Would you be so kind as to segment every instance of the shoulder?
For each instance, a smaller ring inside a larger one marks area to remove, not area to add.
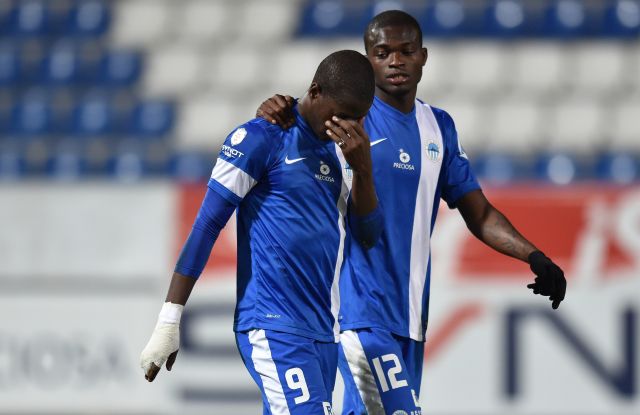
[[[242,140],[245,136],[250,136],[258,138],[267,139],[278,137],[282,134],[283,131],[281,127],[272,124],[261,118],[254,118],[239,126],[231,132],[230,137],[236,136],[236,140]]]
[[[455,128],[455,124],[450,114],[445,110],[428,104],[419,99],[418,98],[418,102],[424,107],[432,112],[436,120],[442,129],[449,128]]]

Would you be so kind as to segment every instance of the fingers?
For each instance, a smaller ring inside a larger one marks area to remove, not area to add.
[[[268,116],[267,120],[273,124],[277,124],[284,128],[285,124],[286,124],[285,120],[283,116],[283,111],[276,102],[275,103],[273,98],[264,102],[262,108],[264,113]]]
[[[171,370],[176,359],[177,358],[178,350],[176,350],[176,351],[170,354],[168,358],[166,363],[166,367],[168,371],[172,371]]]
[[[149,381],[147,382],[152,382],[155,378],[160,370],[160,367],[157,366],[153,363],[151,363],[150,367],[147,371],[145,375],[145,379]]]
[[[335,123],[326,120],[325,125],[327,128],[326,132],[327,136],[340,146],[343,151],[347,149],[351,142],[351,138],[345,130]]]
[[[290,96],[285,96],[277,94],[270,100],[272,104],[276,104],[270,106],[276,111],[276,115],[281,119],[282,123],[277,123],[284,128],[288,128],[292,126],[295,122],[295,118],[292,113],[292,108],[294,104],[294,99]]]

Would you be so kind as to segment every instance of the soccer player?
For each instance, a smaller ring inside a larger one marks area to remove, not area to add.
[[[369,139],[361,125],[374,97],[374,77],[371,65],[363,55],[354,51],[339,51],[330,55],[321,62],[306,94],[294,109],[294,127],[286,131],[261,119],[254,119],[236,129],[226,139],[212,173],[207,192],[190,235],[179,258],[166,298],[151,338],[141,355],[141,365],[148,381],[152,382],[163,364],[171,371],[179,346],[179,323],[183,308],[197,279],[205,265],[217,235],[237,207],[238,237],[237,301],[234,326],[238,349],[247,368],[262,393],[265,414],[331,415],[331,397],[337,371],[338,350],[337,311],[339,307],[338,281],[343,258],[345,228],[350,230],[350,243],[361,243],[363,252],[374,245],[381,231],[381,216],[373,183]],[[341,119],[329,124],[333,116]]]
[[[348,244],[340,284],[342,300],[339,321],[342,329],[339,367],[345,381],[344,414],[421,414],[418,402],[424,354],[424,336],[427,325],[430,281],[430,238],[441,197],[452,208],[458,209],[472,233],[491,248],[528,263],[536,275],[535,282],[527,286],[535,293],[548,296],[555,310],[564,298],[566,283],[562,270],[517,231],[514,227],[485,197],[470,167],[468,159],[459,142],[452,118],[444,111],[416,99],[417,86],[427,59],[427,50],[423,47],[421,28],[415,19],[403,11],[388,11],[375,16],[367,26],[364,38],[366,54],[374,69],[376,82],[376,96],[365,122],[365,130],[369,133],[375,185],[384,216],[382,236],[372,249],[365,250],[356,244]],[[263,103],[256,114],[286,127],[291,121],[289,111],[294,99],[288,96],[276,95]]]

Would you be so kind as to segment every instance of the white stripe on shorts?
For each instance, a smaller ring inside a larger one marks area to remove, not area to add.
[[[367,411],[368,415],[385,415],[385,412],[381,397],[373,374],[360,341],[355,331],[347,330],[340,334],[340,343],[346,357],[350,371],[362,400]]]
[[[252,346],[251,358],[253,362],[255,370],[260,376],[262,381],[263,389],[269,403],[270,408],[272,415],[290,415],[283,389],[279,379],[275,363],[272,358],[270,347],[264,330],[253,330],[248,333],[249,342]]]

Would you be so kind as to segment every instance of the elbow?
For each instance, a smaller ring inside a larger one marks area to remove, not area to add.
[[[355,217],[351,224],[352,224],[351,228],[355,240],[364,248],[368,250],[375,246],[382,234],[383,228],[383,219],[381,210],[378,206],[372,213],[363,218]]]

